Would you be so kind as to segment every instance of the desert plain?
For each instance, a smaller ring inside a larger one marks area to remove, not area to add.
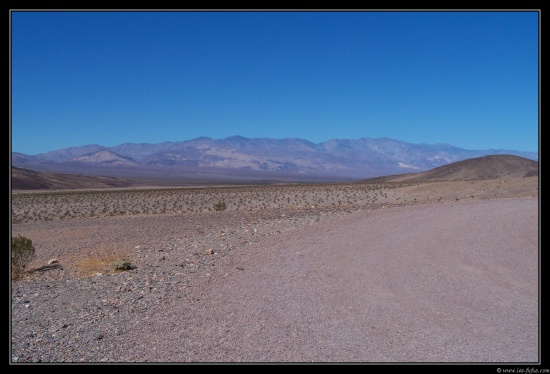
[[[11,193],[11,234],[31,238],[37,254],[22,278],[11,282],[11,363],[237,363],[242,362],[409,363],[536,363],[540,361],[539,252],[539,177],[527,173],[467,174],[453,169],[445,178],[381,178],[361,182],[264,185],[169,187],[163,186],[17,191]],[[130,265],[123,271],[114,265],[122,261]]]

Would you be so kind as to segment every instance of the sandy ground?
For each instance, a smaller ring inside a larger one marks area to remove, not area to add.
[[[182,283],[173,266],[185,255],[178,248],[165,246],[160,254],[175,261],[161,261],[148,268],[144,260],[137,269],[113,275],[75,279],[38,278],[15,283],[12,290],[12,362],[101,362],[336,362],[369,363],[384,362],[539,363],[539,208],[537,198],[501,198],[494,199],[405,206],[335,215],[287,230],[278,224],[279,232],[262,237],[219,256],[215,262],[205,263]],[[117,301],[118,308],[108,309],[110,299]],[[258,233],[268,227],[257,222]]]

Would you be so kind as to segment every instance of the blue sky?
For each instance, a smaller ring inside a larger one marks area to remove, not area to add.
[[[534,151],[539,149],[539,12],[380,12],[376,11],[330,12],[43,12],[12,11],[11,16],[11,131],[12,151],[34,154],[75,146],[94,144],[112,146],[124,143],[157,143],[192,139],[201,136],[220,138],[236,135],[248,137],[303,138],[318,143],[334,138],[349,139],[388,137],[412,143],[445,143],[468,149],[499,149]]]

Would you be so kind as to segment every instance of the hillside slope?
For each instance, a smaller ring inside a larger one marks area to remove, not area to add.
[[[133,182],[113,177],[96,176],[88,176],[76,174],[51,173],[47,172],[40,172],[12,166],[11,178],[11,184],[12,190],[26,190],[49,189],[68,189],[91,188],[102,188],[125,187],[132,186]]]
[[[387,182],[418,182],[441,181],[474,180],[496,179],[506,177],[529,177],[538,176],[539,166],[538,162],[523,157],[511,155],[490,155],[463,160],[422,172],[394,175],[367,179],[363,181],[384,183]]]

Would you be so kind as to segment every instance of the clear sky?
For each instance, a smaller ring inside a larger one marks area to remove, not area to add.
[[[472,150],[493,149],[535,151],[539,149],[539,12],[419,12],[415,11],[291,12],[58,12],[12,11],[11,16],[11,131],[12,151],[34,154],[75,146],[94,144],[112,146],[124,143],[156,143],[187,140],[202,136],[219,139],[234,135],[249,137],[302,138],[317,143],[331,139],[390,138],[413,143],[445,143]]]

